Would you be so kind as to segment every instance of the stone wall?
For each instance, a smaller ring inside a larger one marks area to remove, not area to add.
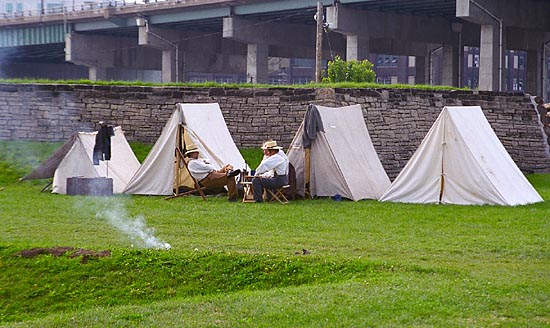
[[[160,134],[162,128],[179,102],[198,103],[215,102],[219,103],[229,129],[238,147],[257,147],[268,138],[279,140],[285,147],[289,145],[303,118],[305,111],[310,103],[334,106],[361,104],[370,134],[382,162],[390,177],[395,177],[416,149],[444,106],[463,105],[478,105],[482,107],[489,121],[506,148],[521,169],[527,172],[550,172],[550,155],[538,116],[531,103],[528,95],[490,92],[456,91],[441,91],[410,89],[339,89],[275,88],[265,89],[243,88],[140,87],[128,86],[59,85],[0,84],[0,139],[21,139],[45,141],[63,141],[76,131],[90,131],[97,127],[97,122],[102,120],[124,128],[128,140],[153,143]]]

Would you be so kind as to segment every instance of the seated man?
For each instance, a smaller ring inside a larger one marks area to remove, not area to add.
[[[198,181],[201,186],[208,188],[217,188],[227,186],[228,190],[228,200],[232,202],[236,202],[237,193],[236,182],[234,177],[241,172],[239,169],[233,171],[233,167],[229,163],[217,171],[213,165],[203,158],[199,159],[199,149],[194,145],[189,145],[185,153],[190,159],[188,163],[188,169],[191,175]]]
[[[262,202],[263,188],[273,189],[282,187],[288,183],[288,179],[289,161],[285,153],[282,151],[282,147],[278,146],[276,141],[271,140],[264,143],[262,147],[264,154],[264,158],[257,168],[252,182],[254,198],[255,202]]]

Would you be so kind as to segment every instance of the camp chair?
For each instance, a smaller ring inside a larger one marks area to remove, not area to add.
[[[270,201],[277,201],[282,204],[286,204],[289,202],[285,195],[285,190],[291,186],[287,184],[281,187],[272,189],[268,188],[264,188],[264,196],[263,194],[264,199],[268,199]],[[270,198],[266,197],[266,196],[270,195],[271,197]]]
[[[183,196],[185,196],[197,193],[201,196],[203,200],[207,201],[204,191],[206,187],[200,185],[198,181],[192,176],[188,168],[188,163],[185,159],[184,155],[180,147],[176,147],[175,152],[176,150],[176,160],[178,173],[177,171],[176,176],[180,178],[180,172],[178,171],[182,169],[180,163],[183,162],[183,166],[187,171],[194,184],[194,189],[182,193],[178,193],[177,189],[174,195],[164,198],[167,200]],[[183,130],[180,130],[179,135],[183,135]],[[180,129],[183,129],[181,125],[180,124]],[[179,140],[178,143],[179,145]]]

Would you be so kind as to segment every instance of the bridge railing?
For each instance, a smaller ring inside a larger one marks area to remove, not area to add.
[[[163,2],[173,2],[178,3],[182,0],[132,0],[134,1],[126,0],[112,0],[110,1],[103,1],[83,4],[79,5],[57,6],[44,8],[41,10],[33,10],[17,11],[0,13],[0,19],[11,19],[29,17],[36,17],[52,15],[56,15],[70,13],[75,13],[91,11],[112,7],[124,7],[141,6]]]

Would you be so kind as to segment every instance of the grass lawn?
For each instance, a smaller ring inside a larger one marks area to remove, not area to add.
[[[40,193],[42,182],[14,182],[56,147],[52,144],[0,142],[0,321],[6,327],[137,327],[380,327],[550,327],[550,204],[550,175],[531,175],[527,177],[547,202],[519,207],[418,205],[385,203],[370,200],[357,202],[324,200],[292,201],[289,205],[228,203],[224,197],[209,197],[206,202],[197,197],[179,198],[167,201],[160,197],[132,196],[96,197],[71,196]],[[31,258],[15,255],[21,251],[39,247],[48,248],[66,246],[93,251],[111,251],[108,257],[63,256],[41,255]],[[143,248],[148,243],[131,233],[137,230],[172,246],[169,250]],[[245,150],[244,155],[253,167],[258,158],[256,150]],[[141,160],[148,149],[142,145],[135,147]]]

